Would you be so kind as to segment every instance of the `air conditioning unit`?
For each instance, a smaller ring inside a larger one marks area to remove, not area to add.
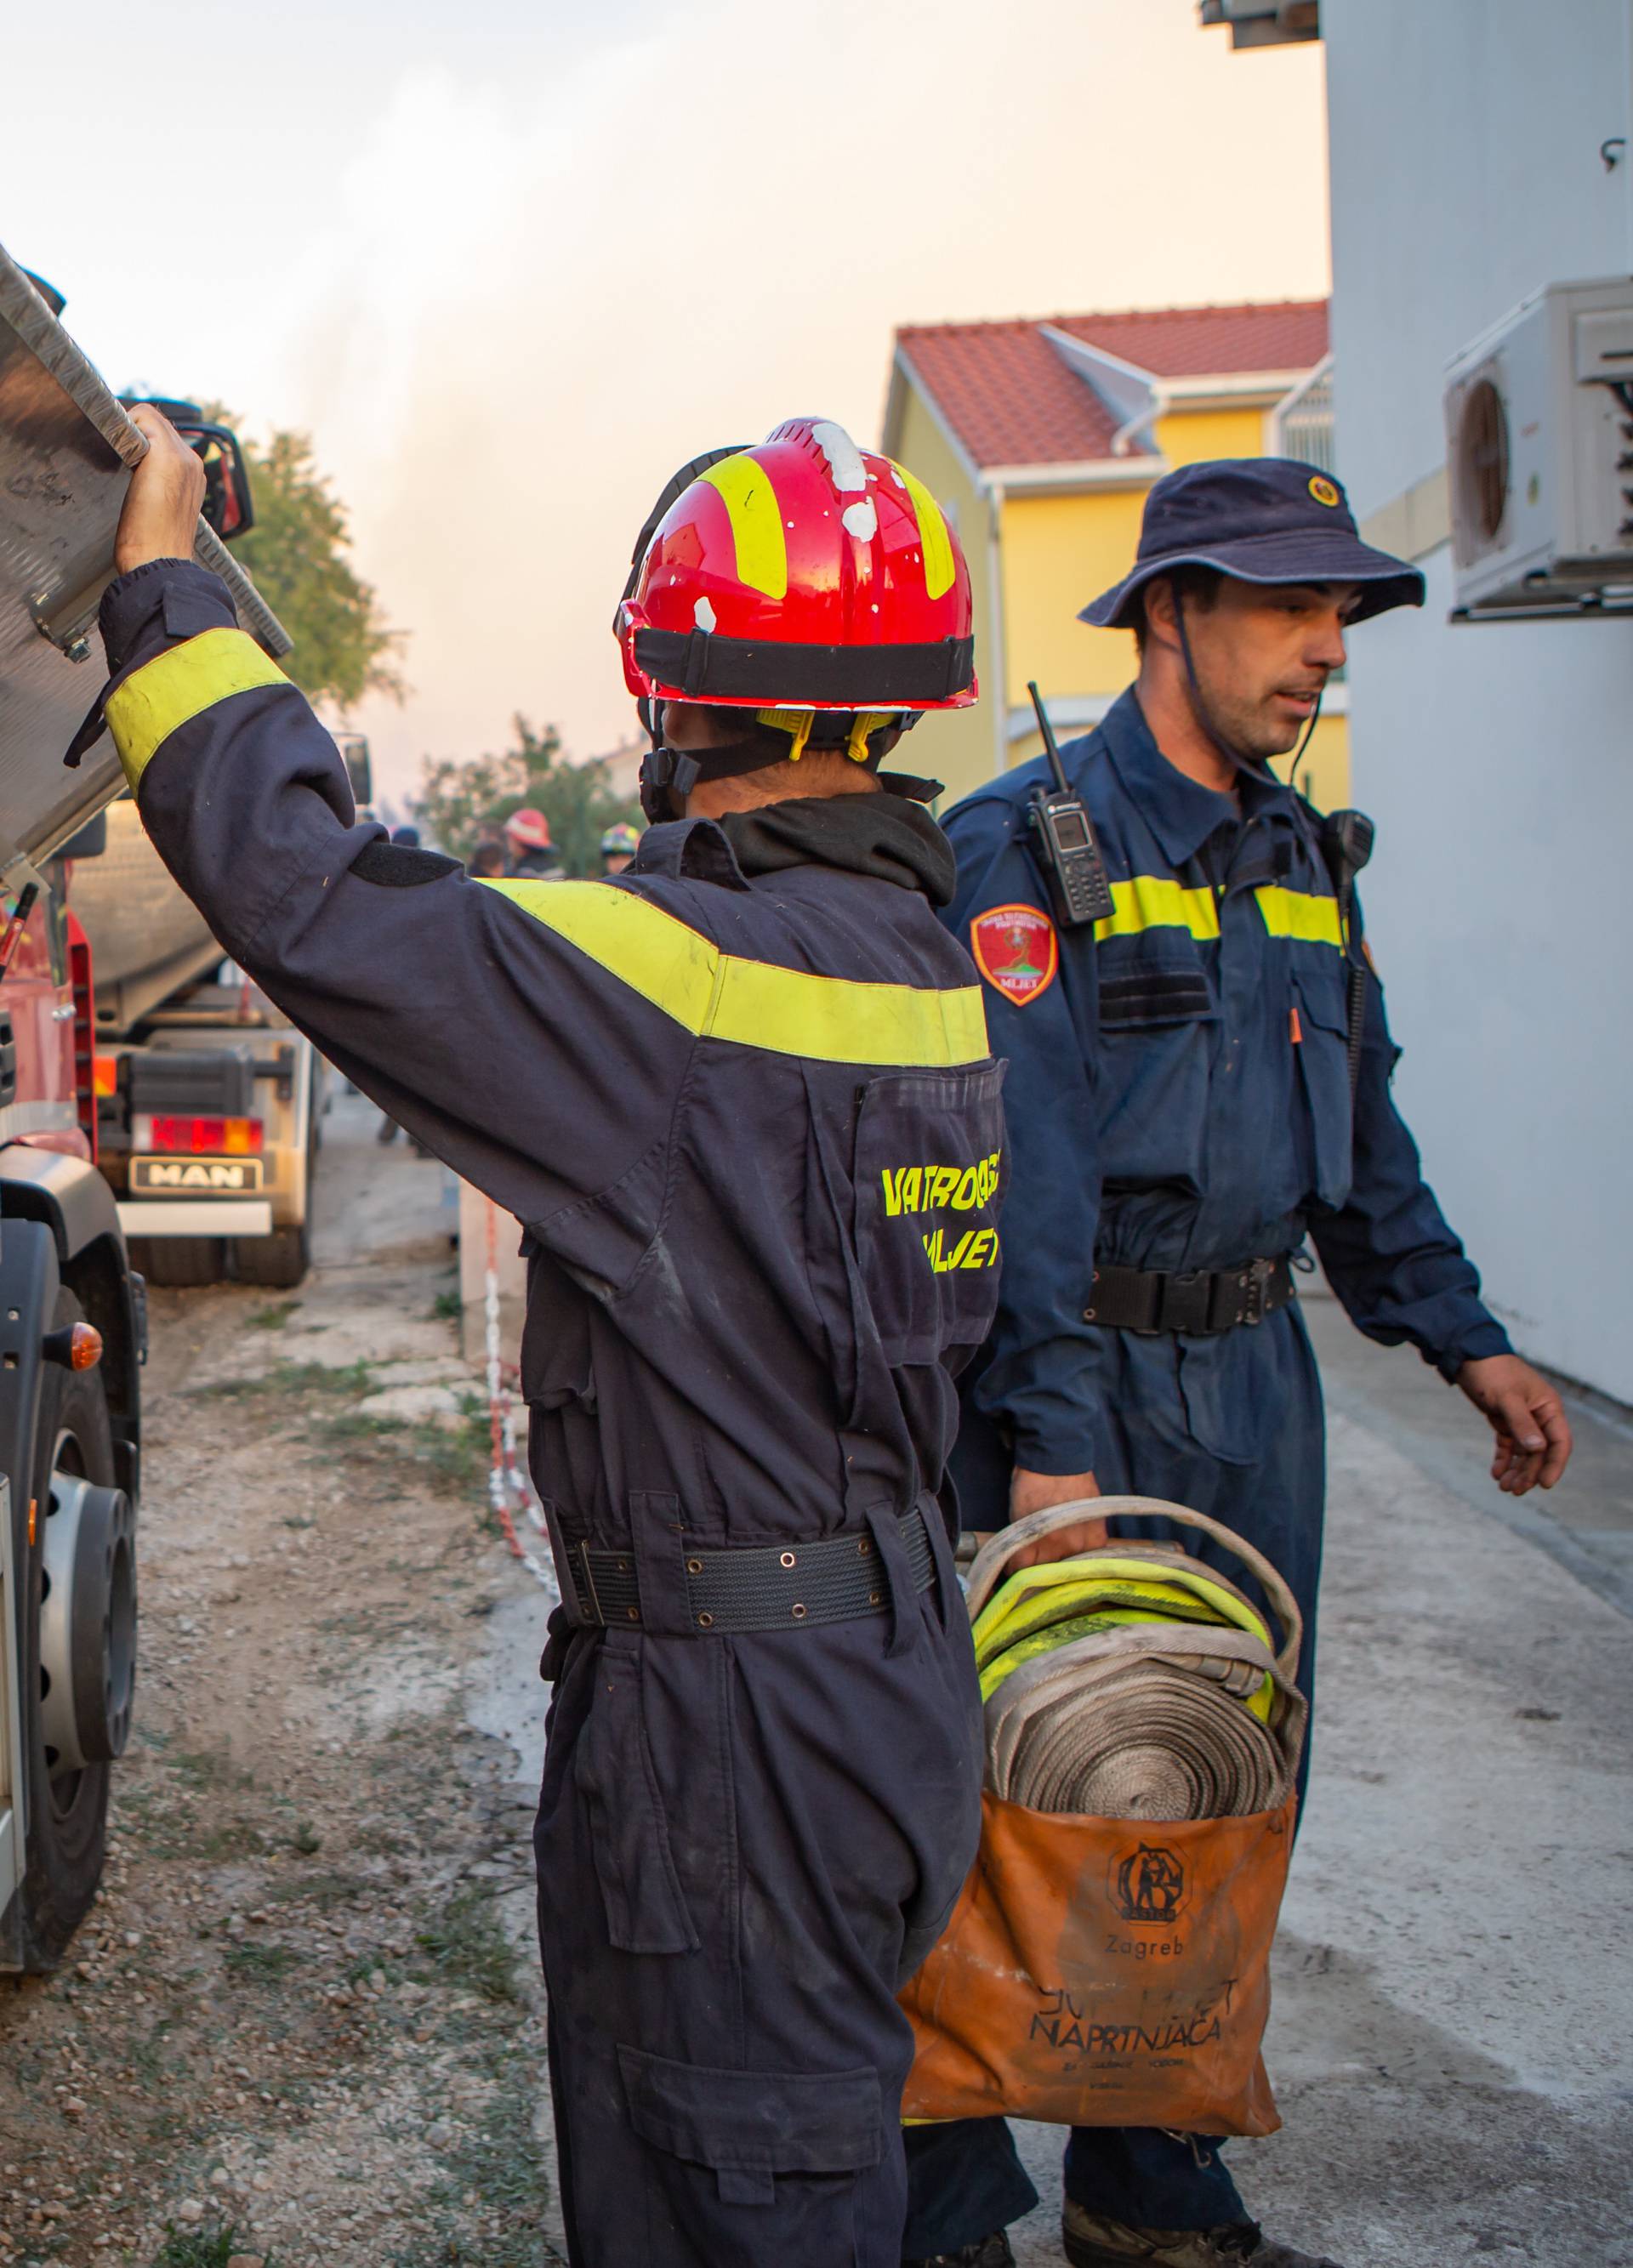
[[[1528,298],[1463,350],[1448,367],[1445,402],[1454,576],[1453,621],[1527,612],[1555,614],[1633,610],[1633,278],[1549,284]]]

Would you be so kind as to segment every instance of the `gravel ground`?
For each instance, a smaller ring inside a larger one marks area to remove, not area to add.
[[[494,1692],[490,1625],[537,1638],[545,1604],[491,1534],[484,1512],[485,1423],[469,1415],[470,1379],[456,1359],[456,1307],[441,1168],[373,1144],[374,1113],[353,1099],[330,1111],[321,1169],[320,1266],[299,1292],[155,1292],[141,1556],[142,1647],[137,1728],[115,1783],[114,1838],[103,1892],[59,1977],[0,1985],[0,2264],[135,2260],[158,2267],[342,2268],[533,2268],[552,2260],[543,2030],[531,1933],[528,1780],[537,1774],[537,1689]]]

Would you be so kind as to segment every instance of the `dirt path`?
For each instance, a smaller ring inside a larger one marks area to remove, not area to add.
[[[457,1361],[450,1227],[441,1168],[374,1143],[373,1110],[341,1101],[326,1122],[318,1269],[299,1292],[155,1292],[141,1556],[142,1669],[136,1735],[116,1779],[113,1857],[102,1894],[61,1977],[0,1988],[0,2264],[135,2260],[147,2268],[532,2268],[560,2258],[551,2242],[542,2021],[530,1942],[529,1794],[543,1741],[536,1662],[547,1602],[493,1537],[483,1511],[485,1423],[459,1413],[472,1382]]]

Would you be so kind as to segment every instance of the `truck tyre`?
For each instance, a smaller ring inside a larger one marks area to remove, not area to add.
[[[226,1240],[219,1238],[169,1236],[131,1239],[130,1248],[132,1264],[153,1285],[170,1287],[201,1287],[221,1282],[225,1273]]]
[[[27,1791],[27,1862],[22,1889],[23,1967],[34,1974],[55,1969],[95,1895],[105,1859],[110,1764],[105,1760],[52,1774],[53,1752],[47,1747],[41,1625],[47,1587],[46,1530],[55,1473],[116,1490],[117,1477],[104,1385],[100,1367],[78,1373],[48,1363],[41,1370],[34,1498],[39,1508],[33,1548],[27,1554],[21,1653],[24,1678],[24,1765]],[[123,1602],[130,1611],[129,1657],[122,1662],[125,1711],[134,1672],[134,1562],[123,1570],[129,1587]],[[56,1329],[85,1319],[78,1301],[65,1289],[59,1292],[54,1321]],[[26,1506],[22,1535],[28,1535]]]
[[[263,1238],[241,1238],[235,1241],[235,1271],[240,1282],[269,1288],[293,1288],[302,1282],[311,1264],[310,1226],[304,1222],[298,1226],[281,1228]]]

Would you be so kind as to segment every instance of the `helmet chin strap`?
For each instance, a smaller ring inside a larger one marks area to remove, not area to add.
[[[876,770],[878,760],[871,752],[872,741],[883,730],[900,723],[896,712],[857,712],[843,743],[812,740],[815,711],[786,710],[743,712],[752,719],[752,729],[735,741],[708,745],[693,753],[670,747],[663,737],[663,703],[643,697],[638,708],[651,745],[639,767],[639,789],[641,808],[651,824],[683,816],[686,799],[700,780],[741,777],[791,758],[797,762],[806,750],[844,749],[854,761]]]
[[[1275,777],[1269,770],[1269,759],[1247,756],[1233,746],[1216,726],[1202,694],[1187,631],[1183,599],[1177,587],[1173,589],[1175,620],[1187,677],[1189,698],[1196,721],[1216,751],[1236,770],[1257,778]],[[1320,717],[1322,696],[1318,694],[1311,719],[1295,753],[1287,784],[1291,787]]]

